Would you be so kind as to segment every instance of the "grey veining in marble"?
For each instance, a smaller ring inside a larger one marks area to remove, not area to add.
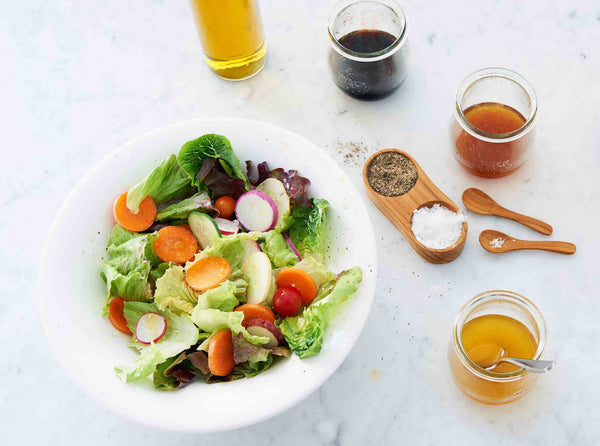
[[[0,186],[0,333],[3,360],[0,369],[0,444],[86,444],[202,445],[276,444],[297,445],[480,444],[595,444],[600,436],[600,388],[598,384],[600,329],[598,250],[600,144],[600,4],[596,1],[463,1],[455,2],[406,0],[403,5],[409,17],[412,64],[407,80],[395,94],[379,102],[360,102],[347,97],[329,81],[326,62],[327,45],[326,18],[335,1],[261,1],[270,58],[262,74],[248,81],[230,84],[215,77],[204,62],[187,2],[146,0],[88,2],[31,0],[0,3],[0,148],[3,164]],[[37,311],[36,276],[41,245],[59,205],[79,179],[108,152],[139,134],[165,124],[194,117],[222,115],[253,118],[284,126],[314,141],[342,165],[361,188],[360,165],[372,151],[397,146],[412,153],[436,184],[458,203],[466,187],[480,187],[508,206],[549,221],[556,229],[552,238],[576,242],[579,251],[572,257],[535,252],[494,255],[483,251],[476,240],[481,229],[494,228],[523,239],[539,236],[515,223],[469,213],[470,234],[463,254],[450,265],[429,265],[418,258],[391,224],[369,204],[377,234],[380,268],[377,298],[362,336],[347,360],[323,387],[297,406],[271,420],[239,431],[202,436],[155,431],[123,420],[88,399],[70,383],[52,357],[42,332]],[[496,287],[524,294],[538,304],[547,319],[550,335],[549,354],[559,363],[526,398],[505,407],[479,406],[460,393],[451,380],[445,356],[454,315],[468,297]],[[487,66],[501,66],[521,72],[536,88],[540,105],[537,152],[519,172],[502,180],[482,180],[465,173],[452,158],[448,130],[456,87],[468,73]]]

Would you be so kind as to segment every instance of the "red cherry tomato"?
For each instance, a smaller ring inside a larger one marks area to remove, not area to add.
[[[273,299],[273,308],[280,316],[285,317],[295,316],[300,310],[302,306],[302,297],[300,293],[296,288],[290,286],[286,286],[276,290]]]
[[[235,208],[236,200],[230,196],[223,196],[216,199],[215,206],[219,212],[219,216],[223,218],[228,219],[233,215]]]

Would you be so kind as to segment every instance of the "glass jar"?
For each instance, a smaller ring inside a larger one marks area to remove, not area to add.
[[[329,19],[328,28],[330,41],[329,62],[331,74],[336,85],[350,96],[361,99],[377,99],[387,96],[397,89],[407,76],[409,63],[408,28],[407,19],[401,7],[394,0],[343,0],[336,5]]]
[[[455,149],[455,155],[460,164],[470,172],[483,177],[500,177],[508,175],[523,165],[527,159],[534,140],[534,126],[537,114],[537,101],[534,89],[527,80],[514,71],[500,68],[488,68],[471,73],[463,82],[457,91],[454,118],[451,130],[451,136]]]
[[[449,350],[449,360],[452,373],[459,388],[470,397],[480,402],[488,404],[502,404],[514,401],[525,395],[534,386],[537,375],[521,369],[506,373],[499,373],[483,369],[469,358],[462,344],[462,330],[465,324],[476,317],[493,314],[505,316],[515,319],[524,325],[531,332],[537,344],[537,349],[532,359],[541,359],[547,348],[547,330],[545,321],[541,313],[533,303],[524,297],[514,292],[499,290],[494,290],[481,293],[470,300],[463,306],[456,317],[453,329],[452,339]]]
[[[263,67],[266,60],[267,48],[257,0],[191,0],[191,5],[207,62],[210,68],[220,77],[227,80],[241,80],[249,78],[257,74]]]

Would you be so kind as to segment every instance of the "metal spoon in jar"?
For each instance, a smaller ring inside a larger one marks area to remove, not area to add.
[[[506,352],[504,348],[498,345],[492,344],[483,344],[472,349],[468,352],[468,356],[482,368],[487,371],[493,370],[500,363],[507,362],[522,368],[530,372],[539,374],[547,372],[555,365],[555,361],[549,360],[538,360],[518,358],[508,358],[504,356]]]

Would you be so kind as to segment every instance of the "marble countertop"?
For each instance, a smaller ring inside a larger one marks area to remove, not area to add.
[[[0,100],[0,146],[5,173],[0,179],[0,331],[4,367],[0,367],[0,444],[195,444],[228,446],[242,444],[331,445],[434,444],[594,444],[600,436],[600,391],[593,376],[600,367],[597,346],[600,339],[600,277],[597,264],[599,207],[600,76],[600,6],[597,1],[493,1],[427,2],[408,0],[402,2],[410,21],[412,64],[407,81],[393,96],[377,102],[359,102],[341,93],[330,80],[326,63],[327,41],[325,22],[334,1],[261,1],[269,48],[269,61],[262,74],[246,82],[230,83],[216,78],[205,65],[188,3],[147,0],[89,2],[32,0],[25,2],[3,2],[0,8]],[[360,166],[367,156],[382,147],[407,149],[442,190],[458,204],[465,187],[482,187],[504,204],[551,222],[556,232],[549,239],[574,241],[579,249],[573,257],[534,251],[495,256],[481,249],[476,236],[485,228],[495,228],[523,238],[536,238],[535,233],[513,222],[468,213],[470,228],[464,253],[450,265],[431,265],[418,258],[394,227],[368,203],[377,233],[379,277],[376,299],[364,332],[351,354],[330,380],[296,407],[264,423],[229,433],[199,435],[162,432],[125,421],[87,398],[68,380],[52,356],[43,335],[37,310],[36,277],[41,245],[58,207],[79,179],[107,153],[138,134],[175,121],[204,116],[239,116],[271,122],[306,136],[329,153],[361,187]],[[471,401],[458,390],[450,376],[446,354],[454,316],[464,301],[482,291],[501,288],[516,291],[532,299],[546,316],[550,337],[548,355],[559,363],[524,399],[509,405],[491,408]],[[536,153],[520,171],[503,180],[484,180],[465,173],[452,158],[448,130],[456,87],[468,73],[487,66],[500,66],[517,70],[536,87],[540,106]],[[350,147],[359,147],[352,158],[344,157]]]

